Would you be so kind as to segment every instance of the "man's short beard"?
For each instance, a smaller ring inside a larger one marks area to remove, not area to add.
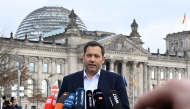
[[[98,73],[98,69],[97,71],[87,69],[85,69],[89,71],[86,71],[86,72],[94,74]]]

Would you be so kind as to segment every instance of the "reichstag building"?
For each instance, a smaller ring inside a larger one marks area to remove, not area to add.
[[[29,108],[34,105],[36,106],[36,103],[29,102],[26,98],[32,94],[35,88],[40,88],[45,97],[51,95],[50,86],[55,85],[60,86],[64,76],[83,69],[83,60],[82,62],[83,48],[84,44],[90,41],[94,40],[100,43],[105,47],[106,53],[105,52],[106,59],[105,64],[102,65],[102,69],[109,70],[121,74],[126,78],[128,86],[126,87],[129,98],[131,108],[133,108],[133,101],[137,100],[139,96],[148,91],[152,90],[156,87],[161,86],[166,81],[170,79],[177,79],[188,78],[190,75],[190,64],[189,60],[190,42],[190,31],[185,31],[166,35],[164,39],[166,42],[166,51],[164,54],[160,54],[158,49],[157,53],[151,53],[150,50],[142,47],[144,43],[141,39],[141,35],[138,31],[138,25],[135,19],[131,22],[131,30],[128,35],[116,34],[114,32],[98,31],[89,31],[83,22],[74,10],[69,10],[62,7],[46,7],[46,6],[32,12],[27,16],[24,19],[20,24],[14,37],[11,35],[7,42],[11,43],[16,41],[19,43],[14,47],[20,49],[20,56],[25,60],[25,64],[29,69],[32,76],[28,81],[28,83],[36,83],[28,86],[25,96],[21,98],[21,102],[23,109],[26,104]],[[137,84],[135,90],[133,87],[133,83],[132,78],[135,78]],[[43,108],[44,104],[38,106],[39,108]],[[52,77],[48,78],[52,73]]]

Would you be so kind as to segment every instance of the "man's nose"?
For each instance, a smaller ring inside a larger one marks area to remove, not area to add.
[[[93,55],[90,59],[90,61],[95,61],[95,57]]]

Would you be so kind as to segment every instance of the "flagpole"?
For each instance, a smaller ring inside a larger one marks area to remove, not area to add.
[[[134,80],[132,80],[133,84],[133,109],[134,107],[134,81],[133,83]],[[134,79],[134,77],[132,78]]]
[[[187,19],[186,14],[186,10],[185,13],[185,32],[186,30],[186,17]]]

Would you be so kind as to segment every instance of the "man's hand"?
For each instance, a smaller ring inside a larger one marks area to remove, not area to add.
[[[9,104],[7,105],[12,106],[12,102],[9,101]]]
[[[190,81],[186,80],[173,80],[166,82],[163,86],[159,87],[148,93],[144,95],[138,99],[136,104],[135,105],[134,109],[144,109],[148,108],[155,109],[165,109],[167,106],[167,108],[176,109],[190,109]]]

